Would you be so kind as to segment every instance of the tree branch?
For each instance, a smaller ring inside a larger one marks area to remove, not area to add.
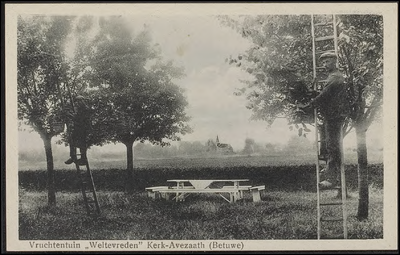
[[[366,110],[367,109],[365,113],[365,116],[368,117],[368,116],[373,109],[377,107],[375,106],[380,106],[377,104],[380,100],[380,99],[378,95],[375,95],[373,99],[372,100],[370,107],[365,106]]]
[[[29,103],[29,99],[28,101],[29,96],[26,95],[22,89],[20,91],[21,95],[22,93],[21,99],[24,103],[30,112],[33,112],[33,108]]]
[[[34,71],[32,71],[31,74],[32,78],[32,82],[35,95],[36,94],[38,94],[36,83],[36,81],[34,80],[36,80],[34,75]]]
[[[380,101],[380,98],[377,94],[373,99],[371,105],[373,105],[377,104],[377,106],[371,106],[371,107],[367,109],[367,111],[365,115],[365,122],[364,120],[365,129],[368,129],[369,127],[373,121],[377,113],[379,108],[380,108],[380,104],[377,103]]]
[[[343,136],[344,137],[348,134],[349,134],[353,127],[354,126],[349,126],[350,122],[351,121],[346,121],[344,124],[343,128],[342,130],[344,131]]]

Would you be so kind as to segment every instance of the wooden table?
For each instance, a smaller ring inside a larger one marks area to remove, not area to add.
[[[247,179],[186,179],[176,179],[172,180],[167,180],[167,182],[175,183],[175,186],[168,189],[161,189],[157,192],[166,193],[174,193],[175,195],[174,199],[177,201],[183,200],[188,195],[192,193],[214,193],[218,194],[227,201],[231,203],[235,202],[239,199],[243,198],[243,191],[250,190],[251,186],[240,185],[241,183],[250,181]],[[225,185],[221,187],[210,187],[213,185],[215,186],[215,184],[221,184]],[[230,195],[229,199],[222,195],[222,194],[226,193]],[[225,184],[229,183],[232,185],[226,186]]]

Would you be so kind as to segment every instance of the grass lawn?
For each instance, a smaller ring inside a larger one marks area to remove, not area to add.
[[[19,225],[19,236],[21,240],[201,240],[218,239],[222,240],[235,239],[249,240],[258,239],[270,240],[275,239],[317,239],[316,193],[303,191],[288,192],[278,191],[264,191],[261,196],[263,201],[259,203],[253,203],[250,194],[245,194],[245,199],[231,205],[216,195],[194,194],[190,196],[183,202],[177,203],[173,201],[154,201],[147,197],[144,191],[129,195],[122,192],[110,191],[101,191],[97,193],[102,212],[101,217],[93,218],[87,216],[83,206],[81,193],[57,192],[57,207],[51,208],[47,207],[47,194],[43,192],[26,191],[20,190]],[[357,193],[350,192],[347,206],[348,210],[348,239],[383,239],[383,189],[370,186],[369,220],[361,222],[356,220],[358,201]],[[331,232],[339,232],[343,229],[341,223],[323,223],[325,227],[331,226]],[[334,197],[335,193],[328,195]]]

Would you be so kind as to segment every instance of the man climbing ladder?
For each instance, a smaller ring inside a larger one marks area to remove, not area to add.
[[[327,161],[327,165],[324,171],[325,179],[319,183],[321,189],[325,189],[335,187],[340,184],[340,171],[342,162],[341,149],[341,130],[343,126],[348,107],[346,107],[347,102],[344,100],[347,98],[344,94],[346,93],[346,88],[343,75],[337,70],[336,65],[337,55],[333,52],[328,52],[321,55],[319,59],[321,64],[329,74],[325,86],[318,96],[313,99],[307,104],[303,105],[299,105],[299,107],[314,107],[318,108],[320,113],[323,118],[323,131],[325,139],[327,153],[326,157]]]
[[[85,102],[85,98],[80,95],[76,96],[74,101],[68,88],[69,96],[70,94],[71,111],[66,112],[67,122],[68,141],[70,148],[70,158],[64,163],[69,164],[75,163],[77,171],[84,202],[88,215],[93,216],[98,216],[100,213],[100,207],[98,202],[97,195],[92,175],[87,157],[88,137],[91,127],[90,109]],[[62,97],[60,88],[58,87],[64,110],[66,108]],[[80,148],[80,158],[77,157],[77,148]],[[84,165],[86,168],[86,172],[79,167]]]
[[[311,107],[314,108],[314,124],[316,128],[317,161],[316,165],[317,179],[317,206],[318,228],[317,238],[321,239],[321,226],[322,222],[342,222],[343,230],[343,234],[340,238],[347,239],[347,217],[345,204],[346,198],[345,176],[343,162],[343,138],[342,131],[344,122],[349,110],[349,105],[345,80],[343,76],[338,69],[337,55],[338,51],[337,34],[336,26],[337,26],[335,15],[311,15],[311,29],[313,42],[313,75],[317,83],[314,83],[314,91],[320,90],[320,93],[308,103],[298,105],[299,108]],[[330,201],[323,197],[320,190],[328,190],[330,189],[338,189],[342,191],[341,202]],[[326,167],[323,171],[324,179],[320,182],[320,160],[326,160]],[[332,212],[337,206],[341,207],[341,216],[332,216]],[[322,126],[318,122],[318,116],[322,116]],[[331,217],[322,216],[322,211],[323,211]],[[322,73],[328,74],[324,80]],[[321,155],[324,150],[327,155]],[[317,84],[322,85],[317,88]]]
[[[75,99],[75,103],[74,108],[72,112],[67,112],[67,115],[70,119],[71,125],[68,126],[72,129],[68,131],[71,133],[69,138],[70,152],[70,158],[64,164],[69,164],[76,163],[80,165],[86,165],[87,159],[87,144],[88,132],[91,127],[90,115],[89,108],[84,101],[84,96],[78,95]],[[81,157],[78,161],[76,153],[76,148],[80,148],[80,153]]]

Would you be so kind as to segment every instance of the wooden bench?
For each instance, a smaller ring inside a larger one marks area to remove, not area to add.
[[[265,185],[260,185],[262,186],[255,186],[250,188],[251,193],[252,193],[253,198],[253,202],[260,202],[261,200],[260,192],[261,190],[265,190]]]
[[[148,192],[147,193],[148,197],[152,198],[154,200],[158,199],[162,195],[157,191],[161,190],[168,189],[168,186],[157,186],[153,187],[148,187],[144,189]]]
[[[249,189],[253,186],[249,185],[242,185],[244,186],[240,186],[238,187],[239,193],[239,199],[241,199],[245,196],[243,196],[243,192],[246,191],[251,190]],[[236,187],[232,186],[223,186],[222,189],[233,189]]]
[[[177,187],[175,186],[169,187],[171,186],[156,186],[152,187],[148,187],[144,189],[147,191],[148,197],[149,197],[155,200],[162,198],[168,200],[169,200],[170,194],[171,193],[176,193]],[[194,187],[190,186],[188,186],[184,188],[187,189],[194,189]],[[172,191],[170,192],[159,192],[162,190],[167,191]]]
[[[167,194],[175,194],[177,195],[173,198],[177,201],[181,201],[185,199],[185,194],[194,193],[213,193],[218,194],[227,201],[231,203],[236,201],[239,197],[237,195],[239,191],[237,190],[239,189],[227,188],[222,189],[218,188],[217,188],[195,189],[187,187],[179,189],[159,189],[156,191],[162,194],[164,193]],[[223,196],[222,197],[221,193],[228,193],[230,196],[229,200]]]
[[[242,185],[244,186],[238,186],[238,189],[241,190],[248,190],[253,186],[249,185],[248,186]],[[226,189],[235,189],[235,187],[233,186],[224,186],[221,188]]]

